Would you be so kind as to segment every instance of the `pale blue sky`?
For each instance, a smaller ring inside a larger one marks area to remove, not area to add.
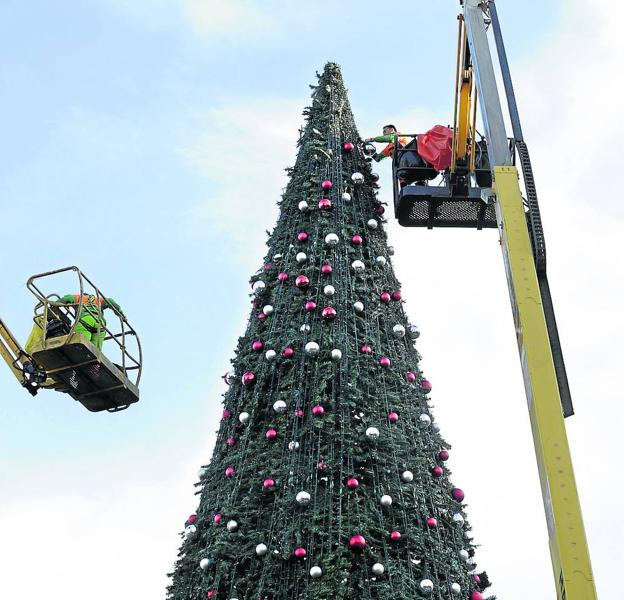
[[[0,6],[0,218],[2,223],[0,313],[20,339],[27,336],[33,303],[23,284],[30,274],[75,263],[121,304],[142,336],[145,364],[141,403],[122,413],[93,415],[66,397],[46,392],[33,399],[21,390],[6,368],[0,369],[0,514],[5,504],[14,544],[27,505],[44,521],[69,524],[43,533],[45,553],[54,553],[56,536],[65,562],[47,566],[49,600],[98,599],[114,593],[119,600],[162,597],[164,574],[176,556],[178,531],[195,503],[191,489],[199,462],[208,459],[219,410],[221,381],[248,314],[248,277],[262,263],[264,230],[274,227],[275,205],[285,181],[282,168],[293,163],[297,133],[315,74],[329,60],[340,63],[361,134],[374,134],[381,122],[402,120],[412,130],[450,116],[458,2],[326,2],[303,3],[195,0],[69,0],[65,2],[7,0]],[[519,93],[538,156],[546,156],[548,145],[540,136],[543,123],[562,118],[559,134],[566,131],[564,116],[549,101],[566,81],[551,82],[545,64],[562,54],[555,70],[564,69],[563,52],[577,23],[562,12],[563,2],[553,0],[498,3],[510,57],[523,86]],[[67,568],[87,553],[106,569],[107,546],[138,561],[133,567],[146,586],[136,584],[119,555],[106,581],[89,590],[95,576],[82,566],[84,582]],[[407,285],[415,270],[405,232],[397,232],[397,271]],[[81,515],[82,531],[101,519],[101,529],[78,540],[67,513],[73,505]],[[502,327],[512,335],[501,270],[496,291],[502,295]],[[425,332],[428,322],[418,312],[428,306],[421,296],[407,310]],[[15,557],[7,590],[16,589],[22,561]],[[530,454],[527,484],[538,485]],[[507,366],[520,381],[516,356],[512,353]],[[34,591],[12,598],[28,600],[37,596]],[[536,530],[546,534],[538,511]]]

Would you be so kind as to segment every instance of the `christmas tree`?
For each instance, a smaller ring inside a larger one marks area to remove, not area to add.
[[[384,225],[384,205],[377,200],[377,178],[363,152],[338,65],[329,62],[313,89],[311,106],[303,111],[308,121],[299,138],[299,152],[280,206],[279,220],[269,239],[264,266],[251,278],[253,307],[245,335],[240,337],[232,371],[226,375],[223,415],[212,460],[200,470],[198,512],[187,519],[180,552],[168,591],[169,600],[388,599],[441,598],[479,600],[489,583],[485,573],[475,574],[474,549],[462,502],[465,494],[451,483],[446,462],[450,453],[430,410],[430,385],[419,368],[420,355],[413,345],[419,331],[409,323],[402,307],[400,287],[392,268]]]

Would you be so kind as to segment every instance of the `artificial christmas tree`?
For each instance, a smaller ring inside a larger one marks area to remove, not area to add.
[[[168,596],[169,600],[230,599],[246,600],[413,599],[476,599],[489,583],[486,573],[474,574],[474,548],[463,508],[464,492],[450,483],[447,464],[449,446],[441,437],[426,397],[432,388],[419,369],[419,355],[413,345],[419,331],[409,323],[402,309],[400,287],[389,262],[390,251],[383,226],[384,206],[376,199],[376,177],[363,153],[338,66],[329,63],[313,89],[311,106],[305,110],[308,122],[299,140],[299,153],[283,198],[279,220],[268,242],[269,250],[262,269],[252,277],[253,309],[245,335],[240,338],[232,372],[227,374],[223,416],[211,462],[200,470],[198,511],[188,520]]]

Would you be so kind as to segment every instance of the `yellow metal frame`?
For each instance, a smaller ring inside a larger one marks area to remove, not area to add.
[[[518,177],[516,167],[500,166],[494,168],[496,201],[500,236],[511,299],[536,454],[548,527],[550,551],[559,600],[596,600],[596,594],[580,505],[573,470],[549,340]]]
[[[15,376],[20,382],[24,380],[24,376],[22,370],[16,366],[16,363],[23,366],[28,359],[24,354],[22,349],[16,339],[0,318],[0,354],[7,364]]]

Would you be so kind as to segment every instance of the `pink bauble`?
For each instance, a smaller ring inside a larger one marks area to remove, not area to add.
[[[235,470],[234,467],[230,466],[226,468],[225,473],[226,477],[230,477],[234,474]]]
[[[226,439],[226,444],[231,447],[235,445],[236,443],[234,439],[230,437]]]
[[[297,558],[304,558],[307,554],[307,552],[305,548],[299,547],[300,548],[296,548],[294,552],[294,556]]]
[[[364,549],[366,546],[366,542],[365,538],[361,535],[357,534],[352,536],[349,541],[350,548],[360,550]]]
[[[426,393],[430,392],[432,389],[432,385],[427,379],[423,379],[420,384],[420,388]]]
[[[413,382],[416,380],[416,376],[414,372],[409,371],[406,373],[406,377],[408,381],[409,382]]]
[[[483,600],[484,597],[483,596],[480,592],[476,591],[473,591],[470,596],[470,600]]]
[[[318,206],[320,210],[329,210],[332,208],[332,204],[330,199],[328,198],[323,198],[319,201]]]
[[[359,482],[356,478],[352,477],[354,478],[349,478],[346,483],[347,487],[352,490],[357,489],[359,486]]]
[[[354,234],[351,239],[352,244],[355,245],[362,245],[363,241],[363,240],[362,236],[358,234]]]
[[[472,576],[473,581],[478,584],[481,582],[481,579],[479,575],[476,574]]]
[[[330,180],[323,180],[321,184],[321,188],[325,190],[328,190],[332,188],[333,184]]]
[[[275,486],[275,482],[273,479],[269,478],[268,478],[263,481],[263,488],[268,489],[272,488]]]
[[[321,272],[323,275],[327,275],[331,274],[333,270],[331,265],[327,264],[323,264],[321,268]]]
[[[254,373],[250,371],[243,373],[241,380],[243,385],[244,386],[249,387],[253,386],[256,382],[256,377]]]
[[[222,419],[228,419],[231,415],[231,414],[228,409],[224,409],[222,413]]]
[[[342,147],[345,152],[351,152],[354,148],[354,144],[350,142],[345,142]]]
[[[399,421],[399,415],[395,412],[393,411],[388,413],[388,418],[389,422],[393,424]]]
[[[464,491],[459,488],[453,488],[451,492],[453,499],[459,502],[463,501],[465,497]]]
[[[262,320],[266,318],[268,316],[265,313],[261,312],[257,315],[258,320],[259,319]]]
[[[389,303],[391,299],[391,297],[389,293],[388,292],[384,292],[380,294],[380,300],[384,303]]]
[[[265,270],[269,270],[272,266],[273,265],[269,262],[264,264],[264,268]]]
[[[309,285],[309,279],[307,276],[303,275],[299,275],[298,277],[297,275],[295,282],[295,286],[300,289],[306,289]]]
[[[252,343],[252,350],[256,352],[260,352],[263,350],[264,346],[263,342],[259,340],[257,340]]]
[[[429,517],[426,521],[428,527],[432,528],[436,528],[438,523],[437,524],[437,519],[433,517]]]
[[[319,460],[317,464],[317,466],[318,470],[322,471],[326,470],[328,466],[327,462],[323,460]]]
[[[319,405],[315,405],[312,409],[312,414],[315,416],[321,416],[324,414],[325,410],[323,406]]]
[[[441,450],[438,455],[439,460],[443,461],[447,461],[448,460],[450,455],[448,451],[446,450]]]
[[[266,439],[271,440],[275,440],[277,437],[277,432],[275,429],[271,428],[267,430],[265,434]]]
[[[206,596],[207,594],[207,598],[214,598],[216,595],[216,590],[210,589],[212,590],[208,590]]]
[[[283,282],[287,280],[288,278],[288,274],[285,272],[280,272],[278,275],[278,281]]]
[[[325,307],[322,311],[322,318],[327,321],[329,321],[334,320],[337,314],[335,308],[331,307],[333,306],[327,306],[329,307]]]
[[[297,236],[297,240],[300,242],[305,242],[309,239],[307,238],[309,237],[307,232],[301,231],[303,232],[299,232]]]
[[[439,466],[435,466],[432,470],[432,475],[435,477],[441,477],[444,473],[443,469]]]
[[[376,207],[376,213],[380,215],[385,213],[385,207],[381,204]]]
[[[305,309],[307,312],[311,312],[315,310],[317,307],[316,303],[313,301],[307,301],[305,304]]]
[[[220,523],[222,519],[222,515],[218,513],[214,515],[214,522],[216,523]]]
[[[296,409],[294,414],[295,414],[296,417],[303,417],[304,415],[304,411],[301,409]]]
[[[195,514],[191,514],[186,521],[187,525],[190,525],[196,522],[197,520],[197,515]]]
[[[365,354],[371,354],[372,352],[372,348],[370,345],[366,344],[365,344],[361,346],[360,351]]]
[[[391,363],[390,359],[388,357],[384,356],[382,356],[383,357],[380,357],[378,363],[379,361],[380,366],[385,367],[390,367]]]
[[[395,530],[390,533],[390,540],[393,541],[399,541],[401,538],[401,534],[399,531]]]
[[[294,350],[290,347],[286,347],[282,352],[282,356],[285,358],[289,358],[293,356],[294,352]]]
[[[394,291],[391,296],[392,300],[397,301],[401,300],[402,296],[401,292],[397,290],[398,291]]]

